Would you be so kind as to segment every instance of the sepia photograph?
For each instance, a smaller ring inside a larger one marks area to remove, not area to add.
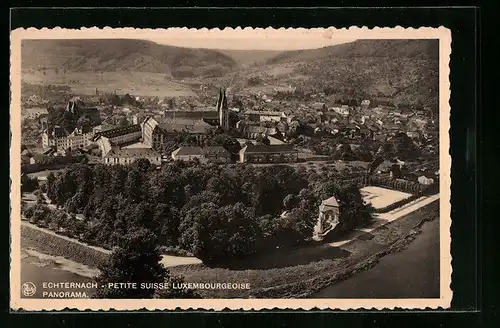
[[[11,190],[11,304],[13,308],[44,310],[71,308],[85,309],[266,308],[447,308],[451,302],[449,108],[449,76],[450,34],[445,28],[389,29],[314,29],[310,30],[236,29],[215,30],[177,29],[143,31],[139,29],[19,30],[11,32],[12,133]]]

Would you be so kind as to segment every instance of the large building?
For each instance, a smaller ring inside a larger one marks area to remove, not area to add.
[[[173,120],[180,119],[198,121],[204,121],[209,124],[218,125],[219,123],[219,112],[210,108],[209,110],[182,111],[165,111],[162,117]]]
[[[208,162],[221,164],[225,163],[229,163],[231,159],[230,154],[224,147],[220,146],[209,146],[204,148],[198,147],[180,147],[171,153],[171,157],[175,160],[188,161],[188,162],[197,160],[204,163]]]
[[[142,133],[140,125],[130,125],[132,126],[123,127],[102,131],[96,133],[92,140],[94,142],[98,145],[103,157],[104,158],[108,153],[116,148],[120,148],[124,145],[130,144],[131,143],[138,142],[141,138]]]
[[[142,140],[145,145],[156,150],[161,150],[163,146],[169,139],[169,137],[184,133],[187,133],[191,136],[197,139],[200,144],[201,144],[212,126],[206,122],[198,121],[191,123],[172,123],[167,120],[162,120],[155,118],[149,117],[141,124],[142,128]]]
[[[298,159],[298,151],[294,149],[292,145],[282,144],[284,145],[248,145],[241,149],[239,153],[239,161],[242,163],[246,162],[251,163],[277,163],[296,162]]]
[[[209,146],[204,148],[203,147],[202,152],[206,161],[209,162],[221,164],[225,163],[229,163],[231,160],[231,155],[224,147],[220,146]]]
[[[273,136],[277,135],[278,133],[277,128],[259,126],[253,125],[244,125],[242,124],[239,130],[242,136],[249,139],[256,139],[260,137]]]
[[[185,161],[189,162],[197,160],[199,161],[203,161],[204,157],[201,147],[179,147],[179,148],[174,151],[173,151],[171,155],[173,160],[176,160]]]
[[[76,128],[73,132],[69,133],[60,126],[57,126],[51,129],[46,129],[42,134],[42,144],[44,148],[51,147],[56,147],[57,150],[61,150],[82,148],[87,146],[91,143],[94,136],[94,132],[90,129],[80,129]]]
[[[209,132],[214,125],[218,125],[225,130],[229,128],[229,111],[227,106],[226,93],[225,89],[220,89],[219,98],[216,106],[216,110],[198,111],[190,111],[186,112],[180,111],[174,111],[166,112],[164,117],[147,117],[141,124],[142,136],[142,140],[144,144],[156,150],[161,150],[163,145],[173,136],[186,133],[195,138],[201,145]]]
[[[143,158],[149,160],[150,163],[154,165],[161,165],[161,155],[153,150],[149,148],[120,148],[116,147],[111,149],[103,158],[103,163],[107,165],[127,165],[132,163],[138,159]]]
[[[97,132],[94,137],[94,140],[97,141],[100,137],[104,137],[108,139],[114,145],[120,145],[133,142],[139,141],[142,135],[141,125],[137,124],[135,125],[131,125],[103,131]]]
[[[272,111],[260,111],[248,110],[243,113],[243,115],[247,120],[257,122],[279,122],[286,119],[286,116],[284,112]]]

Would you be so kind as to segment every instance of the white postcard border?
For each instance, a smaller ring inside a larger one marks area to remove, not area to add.
[[[449,138],[450,120],[450,75],[451,31],[445,27],[431,28],[427,27],[413,28],[404,28],[399,26],[392,28],[380,28],[354,27],[339,29],[333,27],[327,28],[299,29],[247,28],[204,29],[182,28],[157,29],[111,28],[51,29],[46,28],[38,29],[32,28],[11,30],[11,67],[10,71],[11,91],[10,121],[11,135],[10,165],[11,191],[11,248],[10,295],[12,309],[30,311],[75,309],[80,310],[173,310],[177,309],[192,310],[223,310],[300,309],[304,310],[319,309],[345,310],[364,309],[424,309],[449,308],[452,300],[451,279],[452,272],[450,247],[451,243],[451,162]],[[89,299],[21,299],[21,284],[20,267],[21,259],[20,234],[21,216],[20,201],[21,119],[20,94],[21,82],[21,40],[26,39],[61,39],[120,38],[133,39],[148,38],[152,33],[166,37],[193,36],[208,38],[215,36],[219,38],[251,38],[263,33],[268,37],[281,37],[292,41],[298,37],[307,37],[312,34],[321,35],[326,38],[381,39],[439,39],[439,70],[440,77],[439,94],[440,116],[440,247],[440,299],[430,299],[188,299],[151,300]]]

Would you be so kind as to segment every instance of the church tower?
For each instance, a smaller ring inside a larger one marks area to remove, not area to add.
[[[226,90],[222,88],[219,91],[219,96],[217,104],[217,108],[219,115],[219,124],[222,129],[226,131],[229,129],[229,116],[227,103]]]

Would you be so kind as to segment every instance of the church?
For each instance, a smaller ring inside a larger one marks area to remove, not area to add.
[[[168,117],[159,118],[149,117],[144,120],[141,124],[142,136],[142,142],[147,146],[157,150],[161,150],[164,144],[171,136],[182,133],[188,133],[195,138],[201,144],[209,131],[215,126],[218,126],[225,131],[229,129],[229,112],[227,102],[226,90],[222,88],[219,91],[219,95],[215,110],[207,111],[192,111],[188,112],[172,111]]]

